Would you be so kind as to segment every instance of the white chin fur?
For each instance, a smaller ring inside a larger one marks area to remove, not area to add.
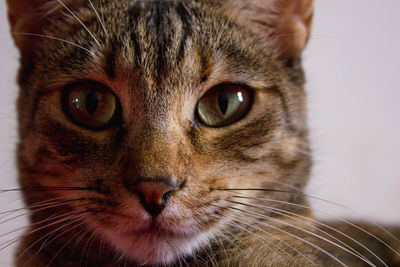
[[[207,245],[210,235],[208,234],[203,234],[193,237],[174,237],[148,233],[143,233],[131,235],[121,235],[112,231],[106,231],[106,237],[114,248],[122,254],[133,261],[139,264],[168,264],[186,256],[193,255],[196,250]]]

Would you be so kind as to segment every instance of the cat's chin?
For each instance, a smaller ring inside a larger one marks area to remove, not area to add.
[[[209,236],[206,234],[194,235],[179,235],[169,231],[152,228],[149,229],[129,232],[120,233],[109,230],[105,232],[106,237],[113,247],[123,255],[132,261],[141,264],[169,264],[183,257],[193,255],[196,250],[203,246],[209,240]]]
[[[172,263],[184,257],[190,257],[199,249],[206,246],[213,235],[213,228],[200,230],[196,223],[175,218],[173,221],[171,217],[165,216],[161,216],[153,218],[145,213],[137,210],[131,217],[119,216],[115,214],[107,224],[101,219],[87,216],[88,224],[109,246],[114,248],[117,253],[135,263],[141,265],[147,264],[154,265],[163,265]]]

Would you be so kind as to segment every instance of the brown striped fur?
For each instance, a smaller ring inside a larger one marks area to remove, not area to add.
[[[62,196],[61,206],[40,210],[32,209],[29,234],[24,237],[16,254],[16,266],[180,266],[313,266],[341,266],[314,246],[321,246],[350,265],[359,261],[347,253],[326,244],[309,233],[318,233],[312,221],[308,223],[274,212],[274,207],[312,219],[312,211],[294,205],[309,205],[301,192],[308,180],[311,163],[309,152],[303,72],[299,54],[309,38],[312,13],[312,0],[184,0],[180,1],[92,0],[106,28],[105,32],[94,10],[86,0],[63,1],[88,28],[94,37],[57,1],[35,0],[8,0],[10,22],[16,44],[22,53],[19,83],[18,116],[20,140],[18,148],[19,180],[26,204],[30,205]],[[112,90],[120,101],[122,114],[117,124],[103,131],[88,130],[71,122],[63,112],[61,101],[63,89],[74,83],[89,80],[103,84]],[[253,105],[243,120],[222,128],[209,128],[199,123],[195,110],[197,102],[207,90],[221,83],[241,84],[252,92]],[[147,176],[156,181],[167,177],[182,187],[173,193],[165,210],[155,220],[146,214],[137,196],[126,189],[124,181]],[[59,223],[53,218],[64,214],[75,215]],[[245,196],[253,198],[266,198],[281,202],[270,202],[236,197]],[[381,256],[389,263],[396,258],[392,253]],[[36,35],[25,35],[18,32],[46,35],[54,39]],[[262,190],[225,190],[223,189],[250,189]],[[268,209],[256,208],[268,204]],[[286,206],[283,201],[295,204]]]

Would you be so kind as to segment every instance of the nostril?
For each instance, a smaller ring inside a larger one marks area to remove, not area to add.
[[[131,184],[127,184],[128,189],[133,193],[137,195],[141,203],[147,212],[154,217],[161,213],[165,207],[172,193],[177,189],[170,181],[170,179],[157,180],[147,179],[141,179]]]

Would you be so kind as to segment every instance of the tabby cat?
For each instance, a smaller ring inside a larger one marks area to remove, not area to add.
[[[18,103],[19,136],[18,155],[19,181],[26,205],[31,211],[29,228],[23,236],[15,257],[16,266],[336,266],[393,266],[400,264],[400,241],[396,236],[378,227],[356,224],[325,224],[315,220],[303,191],[308,179],[311,166],[305,104],[304,79],[300,55],[309,38],[313,12],[313,0],[7,0],[12,34],[21,55],[21,66],[18,79],[20,87]]]

